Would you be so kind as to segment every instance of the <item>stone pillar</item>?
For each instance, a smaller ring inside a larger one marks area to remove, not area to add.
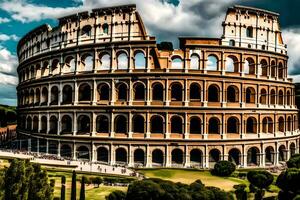
[[[150,114],[148,111],[146,114],[146,123],[145,121],[146,125],[146,138],[150,138],[151,136],[151,131],[150,133],[151,129],[150,131],[151,127],[150,128],[151,124],[150,119]]]
[[[169,147],[167,144],[165,147],[165,167],[171,167],[172,165],[169,153]]]
[[[169,98],[169,87],[168,83],[169,85],[169,81],[170,80],[166,79],[165,88],[164,86],[165,94],[165,105],[168,106],[169,106],[170,101]]]
[[[188,146],[186,144],[184,154],[185,155],[184,160],[184,167],[185,167],[189,168],[190,166],[190,155],[188,150]]]
[[[132,114],[133,113],[129,112],[128,117],[128,138],[132,138],[133,132],[133,131],[132,128],[133,130],[132,123]]]
[[[128,99],[129,99],[128,105],[132,105],[133,99],[133,94],[134,96],[133,91],[133,84],[131,78],[129,81],[129,90],[128,95],[129,95]]]
[[[93,112],[91,115],[91,121],[92,127],[91,125],[92,129],[91,136],[95,136],[97,132],[96,129],[96,121],[97,115]]]
[[[58,141],[58,145],[57,154],[58,157],[61,157],[61,145],[60,141]]]
[[[49,142],[47,138],[46,143],[46,154],[50,153],[49,152]]]
[[[113,138],[115,133],[114,130],[114,114],[115,113],[111,112],[111,117],[110,122],[111,120],[110,127],[110,137]]]
[[[185,79],[184,82],[184,106],[188,106],[189,105],[188,92],[188,86],[187,79]]]
[[[202,167],[206,168],[209,168],[209,154],[208,147],[209,146],[205,145],[204,160],[204,166]]]
[[[74,126],[73,132],[73,136],[75,136],[76,135],[78,130],[77,129],[77,114],[75,111],[73,114],[73,128]]]
[[[189,128],[188,130],[189,125],[187,112],[185,112],[184,119],[184,138],[187,139],[189,138]]]
[[[76,144],[74,142],[73,147],[73,158],[71,159],[76,160],[77,160],[76,152],[77,154],[76,148]]]
[[[134,165],[134,158],[131,145],[129,145],[128,148],[128,161],[129,159],[128,165],[129,167],[133,167]]]
[[[73,99],[74,105],[76,105],[78,104],[78,88],[77,81],[75,81],[74,84],[74,101]]]
[[[166,139],[170,138],[169,127],[169,115],[170,114],[166,113],[165,122],[165,137]]]
[[[114,145],[111,145],[110,148],[110,165],[114,165],[115,163],[115,152],[114,154],[115,150],[113,146]]]
[[[147,79],[146,94],[146,103],[147,105],[151,105],[151,101],[152,103],[151,98],[151,93],[152,89],[150,85],[150,81],[151,80]]]
[[[149,144],[147,144],[146,149],[146,157],[145,155],[146,159],[146,167],[151,167],[152,165],[152,160],[151,159],[152,157],[150,153],[150,149]]]
[[[96,105],[97,103],[97,84],[95,80],[93,80],[93,85],[91,95],[92,93],[92,105]]]
[[[110,103],[111,105],[115,105],[114,104],[116,100],[115,95],[116,97],[115,87],[115,83],[114,79],[112,79],[111,84],[111,90],[110,94],[111,96],[110,101],[111,99]]]

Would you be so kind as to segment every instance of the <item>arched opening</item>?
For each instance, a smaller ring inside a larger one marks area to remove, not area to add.
[[[182,85],[179,83],[175,83],[171,85],[171,100],[174,101],[182,101]]]
[[[203,157],[202,151],[198,149],[192,149],[190,152],[190,162],[191,166],[201,166]]]
[[[190,120],[190,133],[193,134],[201,134],[201,119],[198,117],[192,117]]]
[[[287,126],[287,131],[292,131],[292,123],[290,115],[287,119],[287,123],[286,128]]]
[[[128,96],[127,93],[127,85],[124,83],[120,83],[122,84],[119,84],[117,88],[118,100],[121,101],[127,101]]]
[[[276,77],[276,66],[275,61],[272,61],[271,64],[271,77],[274,77],[272,78]]]
[[[78,117],[78,133],[89,133],[90,131],[90,119],[89,117],[85,115],[82,115]]]
[[[66,115],[64,115],[61,120],[61,130],[62,128],[61,133],[64,134],[71,134],[72,132],[72,118],[70,116]]]
[[[291,143],[290,146],[290,155],[291,157],[295,155],[296,153],[296,147],[295,143]]]
[[[160,83],[155,83],[151,86],[153,87],[152,92],[152,100],[161,101],[165,100],[164,99],[163,94],[164,96],[163,85]]]
[[[226,58],[225,67],[226,71],[229,72],[239,72],[239,66],[238,59],[234,56],[230,56]]]
[[[276,103],[276,94],[274,89],[272,89],[270,94],[271,98],[270,96],[271,100],[271,104],[275,105]]]
[[[111,58],[109,54],[107,53],[106,53],[102,55],[100,59],[101,69],[102,70],[109,70],[111,67]]]
[[[66,159],[71,159],[72,157],[72,150],[70,146],[68,145],[62,145],[60,151],[60,153],[61,157],[68,158]]]
[[[228,160],[236,165],[240,165],[241,164],[240,160],[241,156],[241,154],[239,150],[235,148],[234,148],[230,150],[228,154]]]
[[[273,122],[272,118],[268,117],[264,117],[266,118],[263,118],[263,124],[262,122],[263,129],[263,133],[273,133]]]
[[[220,154],[221,154],[219,150],[217,149],[212,149],[211,151],[210,149],[209,156],[209,163],[212,168],[214,166],[216,162],[220,161]]]
[[[284,125],[285,127],[284,122],[284,118],[282,117],[280,117],[278,121],[279,126],[279,130],[280,132],[284,132],[285,131],[284,128],[285,130]]]
[[[139,115],[135,115],[134,117],[133,115],[133,132],[138,133],[144,133],[145,131],[145,121],[143,116]]]
[[[103,84],[99,84],[98,87],[98,100],[101,101],[109,101],[110,97],[109,99],[110,95],[110,90],[108,85],[104,83]]]
[[[35,104],[36,106],[40,105],[41,97],[40,90],[38,87],[35,92]]]
[[[109,121],[107,116],[103,115],[99,115],[98,117],[97,115],[96,122],[96,131],[99,133],[108,133],[109,131]]]
[[[183,62],[181,58],[179,57],[176,57],[172,58],[172,63],[171,67],[174,69],[182,69],[183,67]]]
[[[83,70],[81,71],[92,71],[94,67],[93,67],[94,65],[93,56],[92,56],[88,54],[87,54],[83,56],[82,55],[81,62],[82,60]]]
[[[128,58],[126,53],[123,52],[121,53],[117,56],[117,68],[120,69],[128,69]]]
[[[190,100],[195,101],[201,101],[201,89],[199,85],[200,84],[194,83],[190,85]]]
[[[107,23],[103,24],[102,28],[103,34],[108,34],[109,32],[109,27]]]
[[[34,105],[34,90],[31,90],[29,96],[29,103],[30,105]]]
[[[151,118],[151,133],[164,133],[164,125],[163,118],[161,116],[157,115],[153,116]]]
[[[248,58],[245,60],[244,69],[244,73],[247,74],[253,74],[251,75],[255,74],[255,64],[253,59],[252,58]]]
[[[254,166],[252,165],[258,166],[259,164],[259,149],[256,147],[251,147],[247,152],[247,165],[250,166]]]
[[[286,101],[286,105],[291,105],[291,96],[290,91],[287,91],[287,95],[286,96],[287,100]]]
[[[183,129],[182,126],[183,126],[182,122],[182,118],[178,116],[173,116],[171,119],[171,133],[178,133],[182,134],[183,133]]]
[[[79,101],[91,101],[91,87],[87,84],[81,84],[79,88]]]
[[[41,126],[40,133],[46,133],[47,131],[47,117],[46,116],[42,116],[41,119]]]
[[[246,129],[247,133],[256,133],[257,131],[257,123],[255,118],[253,117],[249,117],[247,120]]]
[[[283,92],[281,89],[279,92],[279,105],[283,105],[284,103],[284,97]]]
[[[53,105],[58,105],[58,93],[59,95],[58,87],[54,86],[51,88],[51,100],[50,104]]]
[[[208,132],[210,134],[220,134],[220,130],[219,125],[220,127],[220,122],[218,118],[214,117],[213,117],[209,119],[209,123]]]
[[[90,160],[90,154],[89,149],[85,146],[79,146],[81,147],[77,148],[77,159],[84,160]]]
[[[125,133],[129,132],[127,130],[127,121],[126,117],[122,115],[118,115],[117,117],[116,115],[115,122],[115,132],[118,133]]]
[[[284,68],[282,63],[280,62],[278,66],[278,77],[281,79],[283,79],[284,75],[283,76],[284,70]]]
[[[265,160],[266,164],[274,164],[274,154],[275,156],[274,150],[272,146],[270,146],[266,148],[265,151]]]
[[[216,85],[210,85],[208,89],[208,102],[220,102],[219,91],[219,87]]]
[[[47,140],[45,139],[38,139],[39,141],[39,152],[44,153],[48,152],[47,151]]]
[[[143,84],[141,83],[136,83],[134,86],[134,100],[143,101],[145,100],[145,88]]]
[[[135,69],[145,69],[146,65],[146,60],[145,56],[143,52],[138,52],[135,54],[134,61]]]
[[[123,148],[120,148],[116,149],[115,156],[117,165],[118,164],[127,164],[127,151]]]
[[[265,89],[261,89],[260,99],[260,103],[263,104],[267,104],[267,93]]]
[[[279,151],[278,160],[282,162],[283,162],[287,160],[287,153],[286,149],[284,145],[282,145],[279,147]]]
[[[136,165],[140,165],[144,166],[145,164],[145,154],[143,150],[141,149],[136,149],[134,152],[134,164]]]
[[[43,88],[42,91],[42,104],[40,105],[47,105],[48,103],[48,92],[47,88]]]
[[[38,132],[38,117],[36,116],[34,117],[33,118],[33,132]]]
[[[229,46],[235,46],[235,40],[229,40]]]
[[[194,54],[192,54],[192,56],[190,58],[190,69],[196,70],[200,68],[199,67],[200,59],[198,55]]]
[[[53,134],[57,135],[58,133],[58,121],[57,117],[53,116],[51,116],[50,119],[50,127],[49,134]]]
[[[83,27],[81,31],[81,36],[90,37],[91,35],[91,31],[92,27],[89,25],[87,25]]]
[[[51,69],[52,75],[55,75],[59,73],[59,61],[60,60],[56,59],[52,61]]]
[[[268,74],[268,65],[267,61],[263,59],[263,61],[262,59],[260,63],[261,65],[261,71],[262,69],[261,74],[263,76],[267,76]]]
[[[227,89],[227,102],[238,102],[239,98],[239,92],[237,87],[235,86],[229,86]]]
[[[71,104],[73,101],[73,91],[71,86],[69,85],[67,85],[63,87],[63,96],[62,94],[63,98],[63,102],[61,103],[66,104]]]
[[[97,150],[97,161],[98,161],[102,163],[108,163],[109,161],[109,153],[107,148],[103,147],[99,147]]]
[[[207,59],[206,66],[206,70],[210,71],[214,71],[218,70],[218,58],[214,55],[209,55]]]
[[[58,142],[56,141],[49,141],[48,153],[53,155],[57,155],[58,153]]]
[[[230,117],[229,119],[228,117],[227,124],[227,133],[238,133],[239,131],[239,120],[235,117]]]
[[[246,30],[246,37],[253,38],[253,27],[247,27]]]
[[[179,165],[183,164],[183,151],[180,149],[174,149],[173,151],[172,149],[171,155],[172,165]]]
[[[156,149],[152,151],[152,165],[155,166],[163,166],[164,164],[164,157],[163,153],[160,149]]]
[[[75,59],[71,56],[70,56],[66,58],[65,63],[64,69],[63,72],[65,73],[74,72],[75,70]]]
[[[249,86],[246,90],[246,103],[255,103],[255,92],[254,88],[250,87]]]

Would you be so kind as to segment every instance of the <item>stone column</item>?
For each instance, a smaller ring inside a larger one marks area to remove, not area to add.
[[[129,145],[128,148],[128,159],[129,157],[128,161],[129,159],[128,165],[129,167],[133,167],[134,165],[134,159],[131,145]]]
[[[152,160],[151,159],[152,157],[150,153],[150,148],[148,143],[146,146],[146,167],[151,167],[152,165]]]
[[[169,98],[169,88],[168,83],[169,85],[169,81],[170,80],[166,79],[165,88],[164,86],[165,94],[165,105],[168,106],[169,106],[170,101]]]
[[[133,132],[133,131],[132,128],[133,130],[132,123],[132,114],[130,111],[128,114],[128,138],[132,138]]]
[[[169,127],[169,115],[170,114],[166,113],[165,122],[165,137],[166,139],[170,138]]]
[[[169,147],[167,144],[165,147],[165,167],[171,167],[172,165],[170,158],[169,151]]]
[[[185,79],[184,82],[184,106],[188,106],[189,105],[188,92],[188,86],[187,79]]]

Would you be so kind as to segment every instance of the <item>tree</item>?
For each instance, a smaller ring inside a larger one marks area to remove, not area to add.
[[[276,185],[282,190],[279,193],[278,198],[279,200],[292,199],[296,197],[298,195],[300,195],[299,183],[300,179],[300,170],[298,169],[293,168],[289,169],[285,170],[287,171],[281,172],[276,181]]]
[[[85,200],[85,183],[86,177],[84,176],[82,176],[81,185],[80,196],[80,200]]]
[[[266,171],[249,171],[247,174],[247,178],[250,183],[250,190],[253,192],[255,192],[255,200],[260,200],[263,198],[265,191],[272,183],[274,179],[273,175],[270,173]]]
[[[214,165],[214,169],[210,172],[214,175],[221,176],[229,176],[234,172],[236,168],[235,164],[231,163],[233,162],[222,160],[224,161],[219,161]]]
[[[240,184],[238,185],[234,185],[236,199],[239,200],[247,200],[247,192],[245,190],[247,186],[244,184]]]
[[[99,186],[103,181],[101,177],[95,177],[93,178],[92,179],[92,184],[97,185],[98,188]]]
[[[106,200],[125,200],[126,196],[126,193],[122,191],[118,190],[116,190],[109,194],[110,195],[106,197]]]
[[[61,178],[61,200],[65,200],[65,189],[66,185],[65,187],[66,182],[66,178],[67,177],[63,176]]]
[[[292,156],[287,162],[288,169],[289,168],[298,168],[299,170],[300,166],[300,154],[296,154]]]
[[[154,182],[150,180],[146,180],[142,181],[136,181],[129,185],[127,193],[126,200],[158,200],[163,199],[164,191],[160,186],[159,184]]]
[[[71,193],[71,200],[76,200],[76,173],[74,169],[73,171],[72,178]]]

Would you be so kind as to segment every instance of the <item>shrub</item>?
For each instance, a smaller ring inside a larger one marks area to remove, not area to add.
[[[229,176],[234,172],[236,168],[235,164],[231,163],[233,162],[227,161],[218,161],[215,165],[213,170],[210,172],[214,175],[221,176]]]
[[[300,195],[299,185],[300,175],[300,171],[299,169],[291,168],[292,169],[288,169],[280,174],[278,177],[276,181],[276,185],[282,190],[279,192],[278,199],[282,200],[287,199],[292,199],[298,195]]]
[[[118,190],[114,191],[107,196],[106,199],[107,200],[125,200],[126,196],[126,193],[122,191]]]
[[[290,168],[298,168],[299,170],[300,166],[300,154],[296,154],[292,156],[287,162],[287,167]]]
[[[274,178],[272,174],[266,171],[249,171],[247,175],[247,178],[250,183],[250,185],[249,187],[251,192],[255,192],[255,200],[258,200],[263,199],[264,193],[265,195],[265,191],[273,182]]]

